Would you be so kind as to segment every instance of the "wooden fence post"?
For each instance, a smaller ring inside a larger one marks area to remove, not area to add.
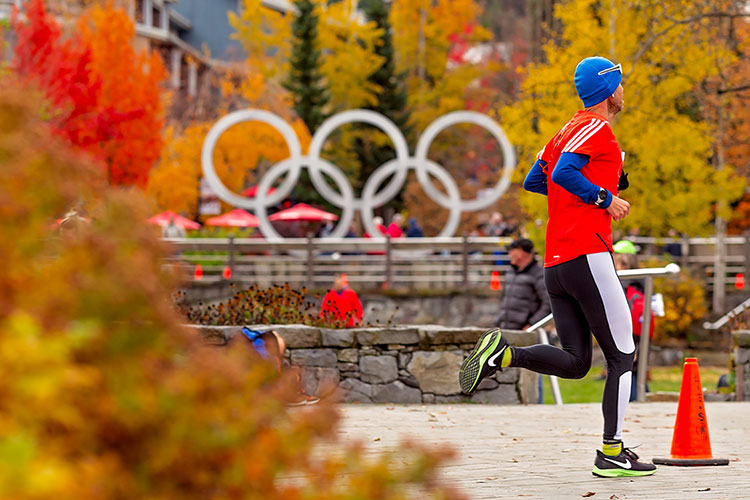
[[[230,276],[234,277],[235,257],[234,236],[230,235],[228,239],[228,247],[229,253],[228,264],[230,272]]]
[[[386,235],[385,258],[386,259],[385,266],[385,288],[390,288],[392,284],[392,254],[391,239],[390,235]]]
[[[683,269],[687,269],[689,263],[690,247],[689,237],[683,236],[681,244],[681,252],[680,265]]]
[[[469,252],[468,235],[464,232],[462,239],[462,276],[463,286],[464,292],[468,292],[469,288]]]
[[[716,240],[714,260],[712,309],[713,313],[724,314],[725,305],[726,260],[727,256],[726,243],[726,222],[721,218],[717,218],[715,223],[716,229],[715,242]]]
[[[314,282],[313,283],[314,269],[314,248],[313,237],[312,233],[307,233],[307,269],[306,284],[308,291],[312,290]]]

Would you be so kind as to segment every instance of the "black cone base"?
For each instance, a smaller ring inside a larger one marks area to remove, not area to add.
[[[685,466],[714,466],[729,465],[729,460],[724,458],[694,459],[659,458],[653,458],[652,463],[658,465]]]

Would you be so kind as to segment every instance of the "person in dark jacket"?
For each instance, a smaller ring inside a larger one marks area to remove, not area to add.
[[[512,269],[507,273],[500,302],[500,314],[496,322],[496,326],[502,329],[508,329],[521,330],[533,324],[551,313],[549,299],[544,282],[543,270],[535,258],[533,244],[529,239],[521,238],[510,243],[507,248]]]

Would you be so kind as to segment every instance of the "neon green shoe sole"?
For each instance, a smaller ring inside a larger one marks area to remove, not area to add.
[[[506,341],[502,337],[502,332],[498,329],[491,329],[484,333],[479,339],[473,351],[462,364],[459,373],[459,381],[462,392],[470,395],[474,393],[482,379],[492,374],[500,368],[500,364],[503,352],[509,347]]]
[[[649,476],[654,474],[657,470],[630,470],[618,468],[614,469],[601,469],[595,466],[593,467],[592,474],[599,477],[628,477]]]

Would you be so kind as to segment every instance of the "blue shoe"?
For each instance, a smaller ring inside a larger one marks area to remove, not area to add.
[[[459,372],[459,381],[462,392],[469,395],[474,393],[482,379],[491,375],[499,370],[502,371],[500,365],[505,350],[509,348],[508,343],[502,338],[502,334],[500,330],[495,328],[487,331],[480,337],[474,349],[467,359],[463,363]]]

